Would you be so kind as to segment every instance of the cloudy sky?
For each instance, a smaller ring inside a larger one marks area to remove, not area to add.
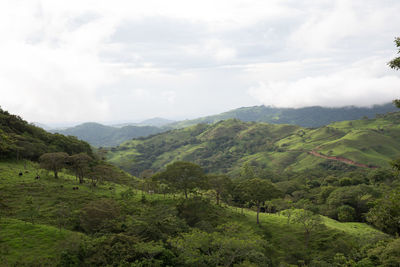
[[[397,55],[393,39],[400,34],[400,0],[205,0],[199,1],[179,0],[115,0],[111,1],[1,0],[0,5],[0,106],[28,120],[50,124],[87,121],[110,122],[136,121],[157,116],[173,119],[183,119],[218,113],[239,107],[264,104],[282,107],[368,105],[384,103],[400,96],[400,72],[389,69],[386,63]]]

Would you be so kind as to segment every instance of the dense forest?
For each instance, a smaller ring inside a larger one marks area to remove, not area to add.
[[[218,155],[229,149],[249,160],[232,161],[209,164],[188,158],[175,158],[161,164],[158,169],[151,164],[134,176],[118,169],[103,160],[120,152],[101,149],[91,149],[88,144],[75,138],[49,133],[28,124],[19,117],[2,110],[1,130],[2,158],[0,162],[0,261],[4,266],[291,266],[398,266],[400,247],[398,236],[400,232],[400,183],[399,178],[400,164],[394,154],[389,154],[390,160],[380,168],[362,167],[332,159],[313,157],[320,161],[311,168],[276,169],[267,167],[248,155],[263,150],[280,153],[300,142],[327,145],[324,134],[360,136],[351,131],[344,131],[351,126],[376,139],[387,138],[398,140],[397,127],[398,114],[389,114],[375,120],[363,120],[336,124],[340,131],[331,126],[320,129],[305,129],[298,126],[261,124],[230,120],[212,125],[201,124],[181,130],[175,130],[125,144],[142,151],[129,153],[164,153],[180,147],[179,141],[197,145],[206,140],[211,148],[209,155]],[[150,146],[154,140],[164,140],[164,144]],[[32,147],[24,146],[23,140],[28,140]],[[142,166],[140,161],[132,161],[132,165]],[[382,133],[382,137],[377,138],[374,134]],[[336,143],[334,138],[327,143]],[[150,154],[144,154],[156,161]]]

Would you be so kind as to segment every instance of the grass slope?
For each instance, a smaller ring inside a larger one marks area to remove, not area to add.
[[[359,163],[381,167],[388,167],[388,162],[400,156],[400,113],[391,113],[375,119],[365,119],[353,121],[336,122],[319,128],[313,129],[290,125],[279,125],[263,123],[247,122],[236,120],[228,120],[209,125],[205,124],[200,124],[182,129],[174,130],[149,137],[128,141],[111,150],[108,156],[109,161],[136,175],[146,169],[160,170],[167,164],[179,160],[191,161],[200,165],[210,172],[227,172],[233,175],[238,174],[241,166],[248,161],[261,167],[280,172],[285,170],[298,171],[329,165],[329,160],[318,158],[308,153],[313,150],[324,155],[345,158]]]
[[[101,185],[92,191],[87,184],[77,184],[75,178],[63,173],[57,180],[42,171],[40,181],[33,179],[37,170],[36,165],[32,163],[0,162],[0,201],[2,205],[0,223],[0,254],[3,265],[21,265],[26,264],[30,266],[55,265],[64,249],[69,246],[78,246],[81,239],[88,239],[93,238],[79,232],[63,229],[59,230],[57,225],[57,206],[61,203],[67,204],[71,210],[71,214],[75,214],[86,204],[92,200],[103,198],[111,198],[121,201],[121,193],[129,187],[111,183]],[[359,248],[367,242],[386,239],[386,235],[364,224],[358,223],[341,223],[324,217],[323,221],[326,227],[319,230],[312,235],[309,252],[304,246],[304,231],[299,224],[287,224],[286,217],[275,214],[261,214],[261,227],[255,224],[256,213],[251,210],[242,210],[225,205],[224,210],[219,219],[223,221],[234,221],[252,228],[270,243],[271,255],[276,262],[296,263],[298,259],[304,256],[333,258],[336,253],[348,254],[349,245]],[[141,193],[137,192],[130,205],[137,210],[152,210],[156,212],[161,206],[165,209],[172,208],[180,202],[182,197],[169,195],[146,195],[147,200],[146,204],[141,202]],[[35,205],[41,208],[38,216],[33,225],[24,214],[26,199],[31,197]],[[72,186],[79,186],[79,190],[72,190]],[[24,171],[23,177],[18,175],[19,171]],[[110,191],[110,187],[115,189]]]

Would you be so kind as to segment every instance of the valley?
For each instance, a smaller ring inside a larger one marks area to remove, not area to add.
[[[95,149],[74,137],[48,133],[1,109],[0,118],[0,266],[99,266],[127,264],[133,266],[279,266],[283,264],[299,266],[385,266],[398,261],[399,231],[398,216],[399,182],[397,170],[400,147],[400,113],[388,113],[377,118],[338,122],[318,128],[304,128],[296,125],[247,122],[231,119],[211,124],[200,124],[127,141],[117,147],[106,149]]]

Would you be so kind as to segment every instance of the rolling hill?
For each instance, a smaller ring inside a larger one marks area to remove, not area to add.
[[[378,116],[380,118],[338,122],[315,129],[303,128],[299,126],[284,124],[272,124],[252,122],[243,122],[236,119],[232,119],[211,124],[199,124],[182,129],[172,130],[149,137],[136,139],[124,143],[109,152],[109,161],[137,176],[144,169],[160,170],[167,164],[177,160],[191,161],[200,165],[209,172],[226,172],[234,176],[239,174],[241,166],[247,163],[266,169],[278,172],[287,171],[301,171],[314,168],[344,168],[349,164],[355,167],[359,164],[369,167],[389,167],[389,161],[400,156],[400,112]]]
[[[162,118],[154,118],[143,121],[139,123],[125,123],[108,126],[97,123],[90,122],[81,124],[74,127],[59,129],[51,129],[50,132],[74,136],[89,143],[94,146],[99,147],[106,147],[117,146],[126,141],[134,138],[143,137],[167,131],[171,129],[178,129],[183,128],[201,123],[210,124],[223,120],[232,119],[238,119],[245,122],[251,121],[256,122],[264,122],[278,124],[287,124],[298,125],[304,127],[319,127],[333,122],[358,119],[365,117],[373,118],[378,114],[396,111],[396,108],[391,104],[377,105],[370,108],[350,107],[337,108],[315,107],[309,107],[296,109],[290,108],[276,108],[261,106],[249,107],[245,107],[233,110],[223,113],[191,120],[187,120],[175,122]]]
[[[65,135],[74,136],[89,143],[94,146],[103,147],[116,146],[127,140],[134,138],[151,135],[165,131],[166,129],[159,128],[154,126],[135,126],[131,125],[120,127],[115,127],[103,125],[98,123],[93,123],[91,122],[78,125],[70,128],[57,130],[51,130],[51,132],[59,133]]]
[[[30,124],[17,115],[14,115],[0,108],[0,159],[7,159],[11,158],[16,159],[24,158],[33,160],[37,160],[42,153],[53,152],[65,152],[69,154],[73,154],[83,152],[87,153],[91,155],[92,151],[89,144],[74,137],[48,133],[43,129]]]
[[[201,123],[214,123],[223,120],[235,118],[245,122],[247,121],[264,122],[278,124],[289,124],[298,125],[304,127],[318,127],[329,124],[333,122],[360,119],[363,117],[374,118],[378,114],[384,114],[388,112],[394,112],[398,110],[390,103],[382,105],[375,105],[371,108],[350,106],[338,108],[332,108],[316,106],[294,109],[296,108],[278,108],[262,106],[247,107],[243,107],[219,114],[200,118],[192,120],[186,120],[173,123],[166,125],[175,128],[182,128]]]

